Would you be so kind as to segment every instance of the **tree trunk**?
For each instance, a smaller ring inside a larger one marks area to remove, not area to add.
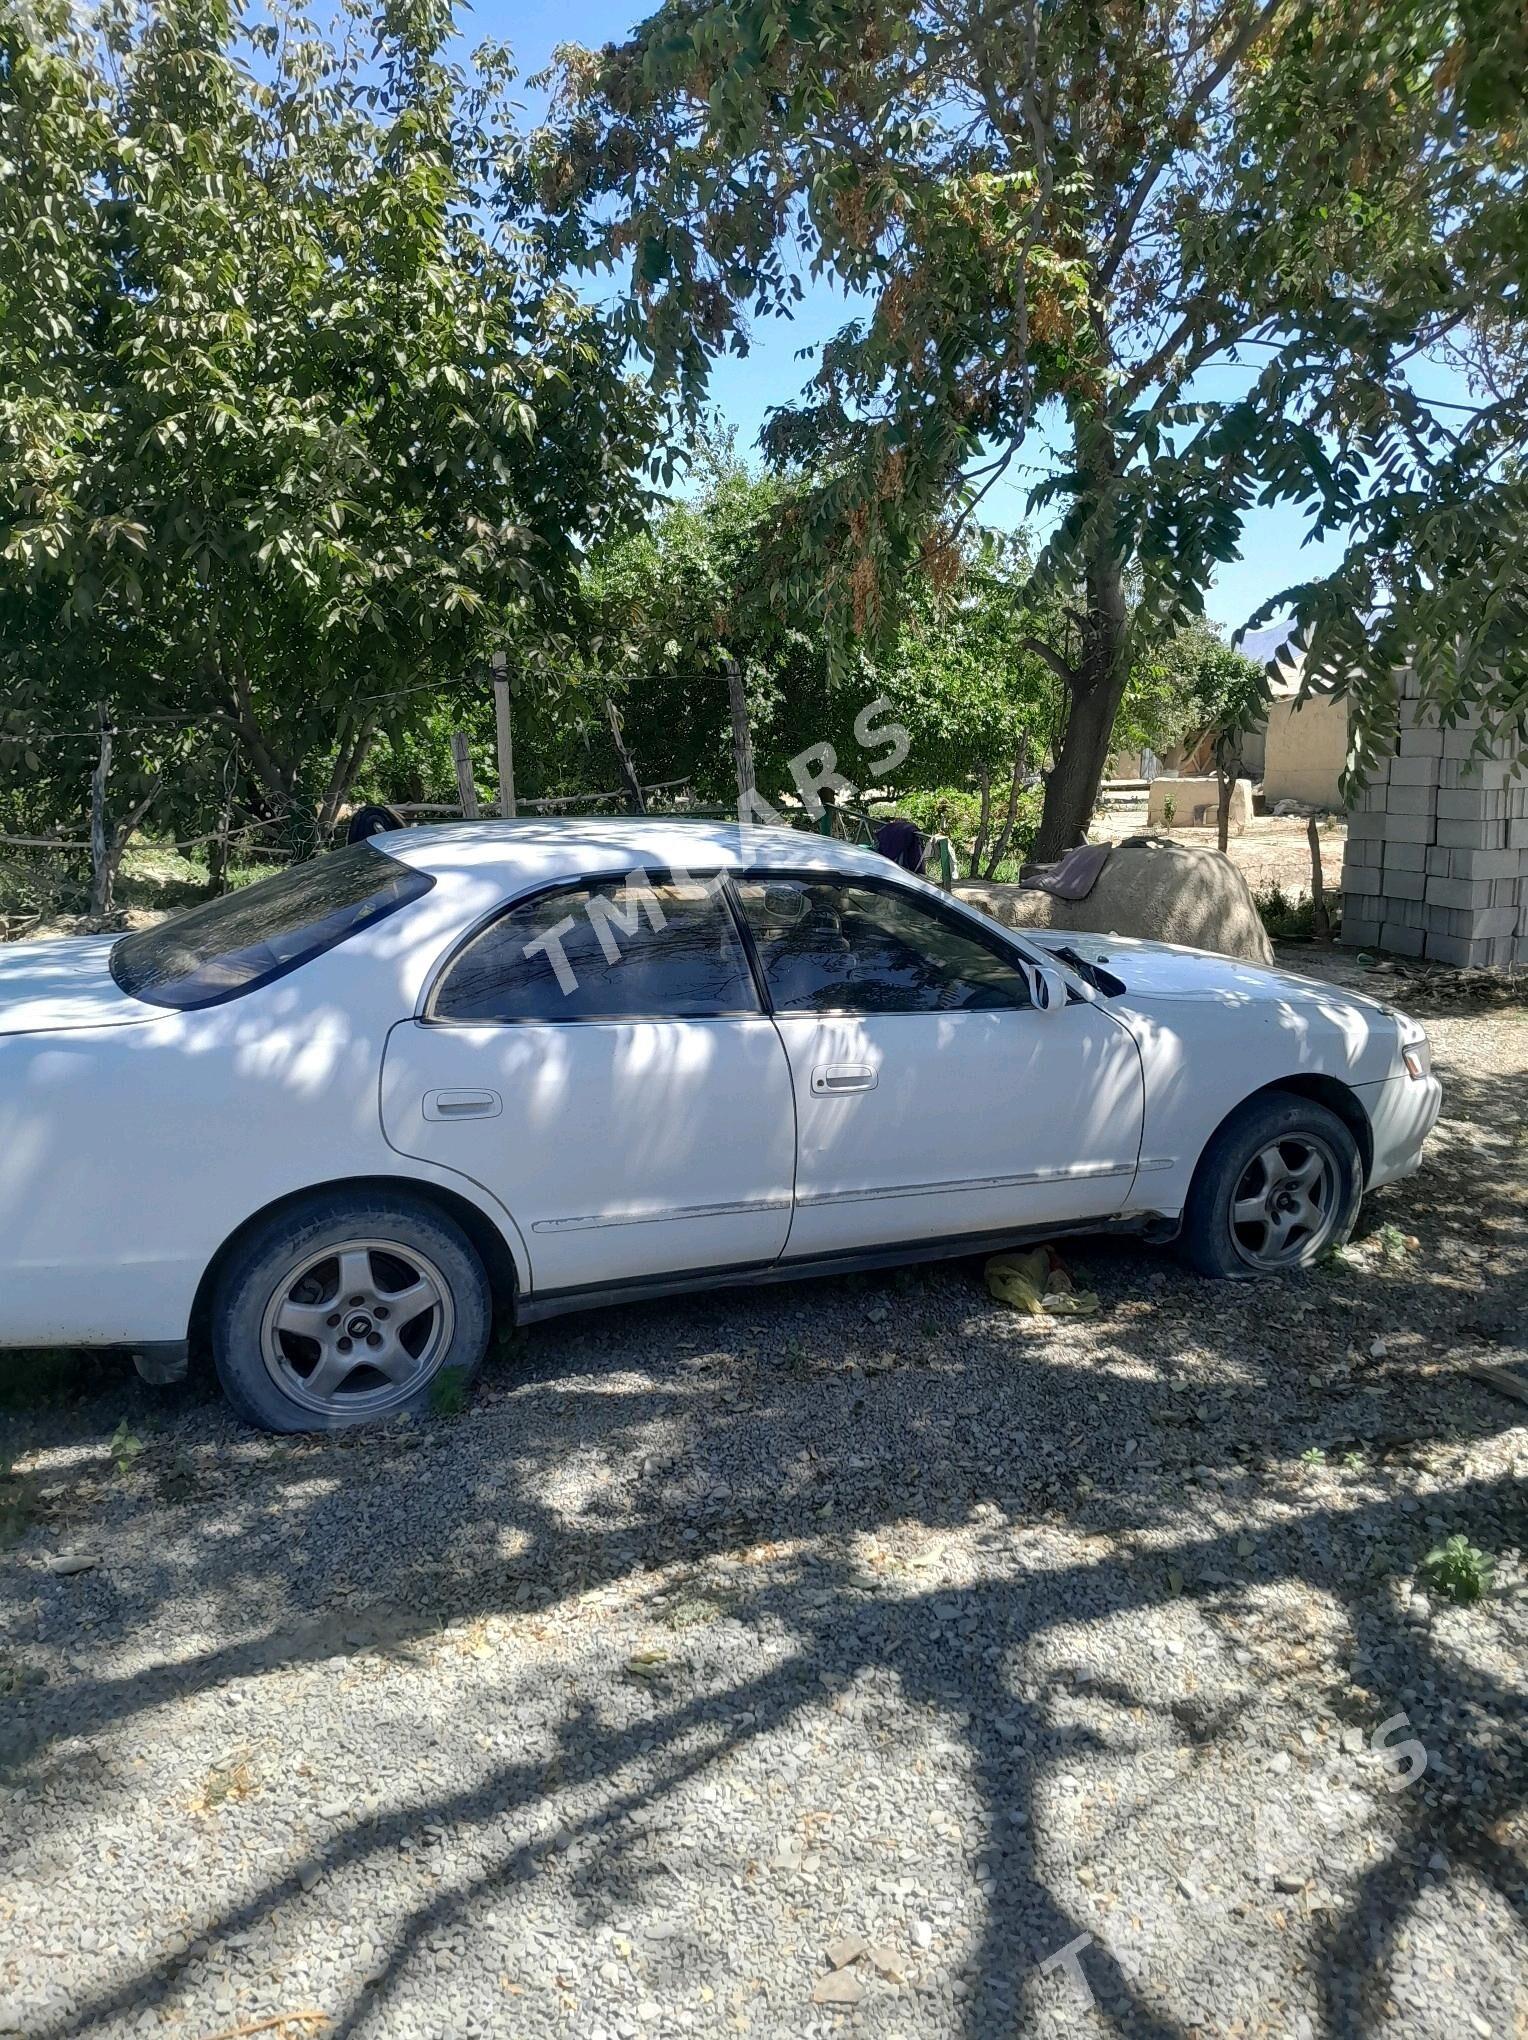
[[[1217,816],[1217,836],[1219,853],[1228,854],[1230,804],[1239,765],[1239,740],[1231,734],[1222,732],[1216,741],[1216,764],[1218,803]]]
[[[1033,852],[1034,862],[1050,862],[1083,840],[1092,817],[1107,760],[1114,723],[1125,686],[1123,589],[1117,561],[1114,566],[1115,591],[1120,595],[1118,611],[1101,612],[1092,604],[1084,631],[1084,657],[1074,678],[1065,732],[1055,764],[1047,780],[1041,822]]]
[[[112,911],[116,862],[112,832],[107,821],[106,800],[112,753],[112,733],[109,712],[103,703],[99,709],[100,734],[98,760],[91,779],[90,838],[92,873],[90,912],[93,917],[104,917]]]
[[[326,838],[334,829],[339,808],[348,797],[352,784],[370,748],[374,734],[374,719],[367,714],[353,727],[347,716],[341,724],[335,759],[318,814],[318,832]]]
[[[755,766],[748,719],[746,693],[742,672],[736,661],[728,660],[726,666],[734,759],[738,791],[738,815],[745,823],[753,820],[756,788]]]
[[[1028,765],[1028,738],[1024,737],[1019,740],[1012,763],[1008,803],[1001,830],[993,846],[985,876],[992,881],[1008,852],[1014,831],[1024,775]]]
[[[1313,815],[1308,819],[1308,839],[1312,868],[1312,934],[1317,941],[1331,940],[1331,926],[1324,893],[1324,878],[1317,816]]]
[[[1115,540],[1111,510],[1115,451],[1110,435],[1089,415],[1074,425],[1079,468],[1089,476],[1095,510],[1083,542],[1086,612],[1080,627],[1081,653],[1071,673],[1066,725],[1055,763],[1047,780],[1042,818],[1033,853],[1036,862],[1052,861],[1083,840],[1096,805],[1116,717],[1127,679],[1125,640],[1127,611],[1123,565]]]
[[[984,761],[979,769],[980,806],[977,830],[971,850],[971,871],[978,875],[982,869],[990,826],[990,769]]]
[[[645,816],[646,810],[645,798],[635,765],[624,738],[622,721],[619,710],[613,698],[607,696],[606,704],[608,725],[622,776],[635,812]]]

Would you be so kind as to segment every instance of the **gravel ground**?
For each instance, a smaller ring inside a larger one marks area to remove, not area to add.
[[[1423,1172],[1369,1201],[1361,1242],[1330,1271],[1254,1289],[1200,1285],[1161,1253],[1079,1241],[1067,1257],[1104,1306],[1091,1321],[1023,1320],[985,1298],[978,1264],[629,1309],[546,1326],[505,1347],[465,1414],[340,1442],[270,1441],[236,1431],[205,1388],[155,1395],[97,1360],[56,1371],[50,1392],[12,1388],[0,1443],[0,1699],[0,2033],[103,2034],[462,2035],[1060,2035],[1501,2036],[1528,2034],[1524,1523],[1528,1407],[1469,1376],[1473,1361],[1510,1359],[1528,1321],[1528,1012],[1455,1009],[1431,1022],[1449,1101]],[[1489,1597],[1459,1608],[1418,1582],[1423,1554],[1458,1530],[1498,1560]]]

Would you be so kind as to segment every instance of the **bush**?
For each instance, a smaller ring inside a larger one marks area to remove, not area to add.
[[[1270,938],[1277,940],[1309,940],[1314,938],[1314,901],[1311,893],[1302,890],[1291,896],[1276,880],[1253,891],[1253,903]],[[1327,892],[1327,908],[1332,935],[1336,934],[1340,925],[1340,896]]]
[[[1420,1569],[1429,1588],[1457,1604],[1468,1605],[1483,1598],[1490,1586],[1494,1562],[1485,1552],[1471,1544],[1463,1534],[1454,1534],[1443,1545],[1428,1553]]]
[[[948,786],[909,793],[894,802],[895,811],[914,823],[927,836],[946,834],[953,844],[965,872],[980,824],[980,795],[973,790]],[[1044,792],[1039,786],[1021,792],[1006,858],[996,877],[1016,876],[1019,864],[1027,857],[1039,828]],[[1007,810],[1007,786],[1000,792],[994,788],[989,819],[989,852],[1002,828]]]

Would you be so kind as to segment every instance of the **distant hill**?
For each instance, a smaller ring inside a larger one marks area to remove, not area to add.
[[[1294,630],[1294,619],[1286,619],[1255,630],[1244,631],[1232,640],[1235,646],[1250,658],[1265,666],[1271,663],[1289,643]]]

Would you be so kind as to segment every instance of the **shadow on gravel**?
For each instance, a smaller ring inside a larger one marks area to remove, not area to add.
[[[572,1422],[557,1376],[576,1327],[536,1335],[516,1377],[484,1391],[491,1413],[506,1412],[506,1453],[492,1481],[461,1481],[447,1424],[344,1443],[273,1445],[238,1438],[214,1415],[182,1453],[186,1501],[216,1521],[189,1577],[166,1575],[163,1593],[213,1595],[230,1614],[279,1601],[284,1617],[225,1647],[119,1679],[82,1672],[69,1688],[30,1694],[3,1739],[12,1785],[44,1779],[52,1745],[226,1682],[434,1636],[448,1622],[537,1609],[550,1618],[588,1588],[680,1562],[695,1569],[767,1547],[760,1583],[734,1595],[732,1618],[794,1631],[793,1654],[763,1676],[721,1691],[656,1690],[650,1713],[614,1730],[581,1710],[564,1722],[554,1762],[506,1762],[470,1791],[339,1827],[324,1854],[328,1872],[395,1852],[424,1817],[468,1833],[573,1784],[604,1788],[595,1813],[489,1863],[473,1884],[437,1891],[393,1938],[384,1975],[335,2019],[340,2036],[366,2025],[418,1949],[490,1892],[502,1906],[558,1852],[597,1864],[601,1889],[620,1892],[647,1874],[615,1824],[824,1699],[818,1666],[893,1679],[903,1702],[938,1712],[968,1745],[992,1840],[974,1872],[992,1879],[983,1939],[959,2017],[972,2040],[1021,2031],[1063,1991],[1088,1991],[1108,2028],[1147,2040],[1185,2040],[1189,2032],[1089,1919],[1057,1900],[1036,1860],[1056,1825],[1050,1791],[1069,1760],[1107,1734],[1122,1750],[1158,1731],[1205,1757],[1245,1732],[1235,1712],[1182,1699],[1166,1712],[1125,1683],[1097,1683],[1108,1729],[1075,1727],[1032,1662],[1036,1644],[1078,1626],[1182,1600],[1200,1612],[1231,1653],[1251,1589],[1301,1581],[1341,1613],[1363,1729],[1403,1710],[1430,1763],[1417,1785],[1382,1796],[1388,1850],[1319,1933],[1321,2031],[1346,2040],[1382,2029],[1390,1994],[1389,1950],[1435,1872],[1436,1851],[1524,1916],[1522,1696],[1474,1665],[1439,1661],[1430,1637],[1375,1585],[1374,1554],[1426,1549],[1403,1476],[1419,1443],[1490,1434],[1520,1421],[1520,1407],[1451,1376],[1367,1353],[1374,1326],[1430,1310],[1461,1340],[1526,1319],[1521,1180],[1493,1167],[1464,1171],[1446,1143],[1421,1176],[1378,1199],[1371,1226],[1395,1224],[1423,1239],[1418,1255],[1278,1287],[1281,1297],[1312,1295],[1305,1348],[1265,1364],[1247,1393],[1202,1387],[1189,1403],[1172,1377],[1172,1338],[1227,1336],[1198,1322],[1213,1300],[1197,1287],[1167,1335],[1142,1303],[1165,1264],[1121,1247],[1086,1250],[1109,1306],[1088,1366],[1027,1345],[1018,1360],[1048,1370],[1050,1396],[1075,1403],[1078,1435],[1065,1443],[1026,1434],[1022,1396],[998,1412],[962,1383],[948,1341],[931,1362],[950,1398],[934,1412],[911,1365],[883,1372],[792,1360],[740,1370],[731,1399],[697,1395],[679,1367],[632,1394],[599,1383]],[[334,1549],[345,1487],[364,1478],[397,1482],[420,1499],[438,1562],[389,1601],[357,1609],[335,1593],[335,1571],[280,1555]],[[1074,1564],[923,1591],[867,1573],[864,1547],[899,1524],[966,1529],[988,1520],[1010,1561],[1024,1525],[1061,1526],[1087,1542]],[[694,1436],[646,1475],[635,1504],[590,1505],[573,1533],[543,1499],[571,1431],[611,1462],[645,1452],[666,1395],[706,1450],[742,1430],[753,1479],[713,1504],[693,1478]],[[904,1439],[900,1464],[770,1456],[770,1426],[792,1364],[806,1367],[836,1436],[876,1399],[891,1398],[887,1431]],[[1283,1409],[1293,1381],[1307,1379],[1317,1349],[1330,1384],[1311,1451],[1364,1455],[1351,1495],[1305,1503]],[[166,2001],[179,1970],[169,1961],[137,1971],[34,2039],[98,2033]],[[1521,1494],[1462,1478],[1432,1497],[1439,1515],[1498,1547],[1528,1530]],[[1455,1233],[1516,1248],[1517,1272],[1498,1285],[1491,1322],[1427,1251]],[[773,1304],[718,1296],[684,1308],[642,1306],[648,1326],[679,1323],[720,1347],[744,1345]],[[1456,1081],[1450,1092],[1451,1142],[1479,1127],[1500,1136],[1524,1098]],[[208,1939],[249,1931],[291,1895],[287,1874],[202,1929]],[[1239,1485],[1292,1507],[1266,1516],[1254,1542],[1221,1520],[1220,1491]],[[117,1597],[106,1579],[91,1589],[107,1632],[152,1625],[155,1609]],[[29,1441],[79,1442],[79,1412],[65,1409],[32,1423]],[[248,1556],[242,1532],[274,1509],[284,1540]],[[518,1557],[483,1559],[483,1523],[520,1533]],[[15,1616],[36,1589],[8,1564],[0,1613]],[[622,1770],[658,1750],[662,1783],[622,1788]],[[1295,1665],[1260,1664],[1256,1680],[1299,1679]],[[120,1387],[103,1397],[109,1416],[137,1393]]]

